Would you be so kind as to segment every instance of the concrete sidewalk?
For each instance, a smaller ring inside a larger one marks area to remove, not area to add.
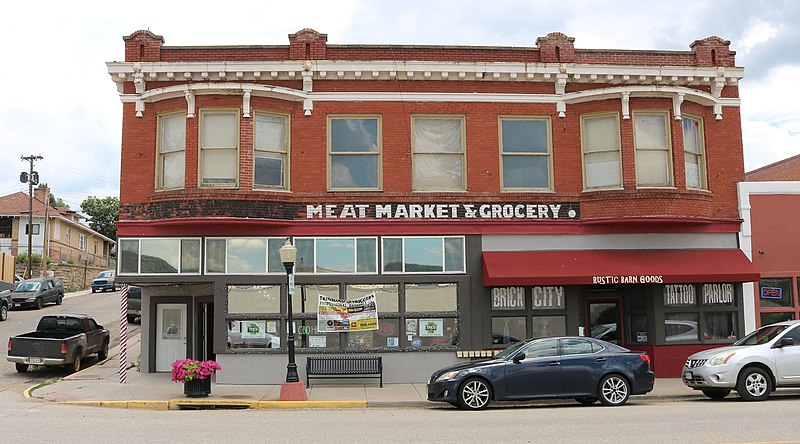
[[[127,381],[124,385],[119,382],[119,348],[113,348],[107,360],[45,386],[28,388],[24,393],[24,397],[72,405],[161,410],[194,409],[294,409],[317,408],[420,407],[445,406],[447,404],[427,402],[426,383],[402,384],[385,384],[382,389],[376,384],[315,384],[307,389],[308,401],[279,401],[280,385],[247,385],[213,384],[210,396],[203,398],[184,397],[182,384],[171,382],[169,373],[141,373],[131,364],[127,371]],[[632,401],[642,398],[702,398],[701,394],[686,387],[679,378],[656,379],[654,390],[649,394],[632,397]],[[139,337],[135,336],[128,344],[128,356],[130,361],[136,361],[140,351]]]

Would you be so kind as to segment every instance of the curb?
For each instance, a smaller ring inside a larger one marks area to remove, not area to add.
[[[243,409],[266,410],[291,409],[330,409],[353,408],[366,408],[368,405],[367,401],[237,401],[215,400],[176,400],[160,401],[137,400],[133,401],[59,401],[55,404],[88,407],[98,407],[165,411],[169,410],[204,409]]]

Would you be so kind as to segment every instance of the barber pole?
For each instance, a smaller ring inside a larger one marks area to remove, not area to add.
[[[120,303],[120,346],[119,361],[119,382],[122,384],[126,383],[127,373],[127,313],[128,285],[124,285],[121,292]]]

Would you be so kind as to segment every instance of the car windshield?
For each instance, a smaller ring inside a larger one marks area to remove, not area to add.
[[[106,272],[102,272],[96,277],[99,278],[105,278],[113,276],[111,271],[104,271]]]
[[[749,334],[740,340],[736,342],[732,345],[741,346],[758,345],[768,343],[786,329],[789,326],[783,325],[768,325],[757,330]]]
[[[524,346],[530,342],[525,341],[523,342],[519,342],[512,344],[503,350],[498,353],[495,357],[498,359],[506,359],[515,354],[517,350]]]
[[[27,292],[38,291],[40,287],[41,283],[39,282],[23,282],[18,285],[15,291],[20,292]]]

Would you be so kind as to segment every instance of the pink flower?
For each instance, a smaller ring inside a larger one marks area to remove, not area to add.
[[[216,370],[221,370],[221,366],[213,360],[201,361],[189,359],[175,361],[172,365],[172,382],[180,382],[180,383],[197,379],[203,380],[208,378],[215,374]]]

